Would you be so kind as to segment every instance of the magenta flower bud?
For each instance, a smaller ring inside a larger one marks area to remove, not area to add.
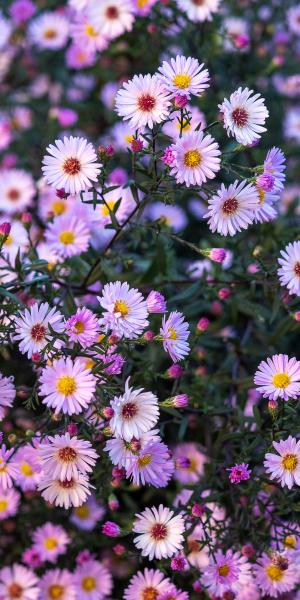
[[[249,44],[250,40],[249,36],[245,35],[237,35],[234,40],[235,47],[239,49],[241,49],[246,48]]]
[[[175,461],[176,465],[176,469],[188,469],[191,465],[191,463],[188,457],[182,456],[181,457],[177,457]]]
[[[120,468],[116,466],[112,468],[112,476],[115,478],[123,479],[126,475],[126,473],[123,467]]]
[[[255,553],[253,546],[251,544],[247,544],[243,546],[241,551],[242,555],[249,559],[253,557]]]
[[[221,300],[225,300],[229,298],[231,296],[231,292],[230,289],[226,288],[221,288],[218,293],[218,295]]]
[[[179,378],[183,375],[184,371],[183,367],[182,366],[177,364],[174,364],[168,369],[167,373],[170,378],[174,378],[175,379]]]
[[[32,569],[39,568],[41,567],[43,561],[42,561],[40,556],[38,552],[33,548],[29,548],[24,551],[24,552],[22,556],[22,562]]]
[[[199,503],[195,503],[192,507],[191,511],[193,516],[196,517],[202,517],[205,512],[205,505]]]
[[[275,55],[272,61],[273,65],[278,66],[282,66],[284,63],[284,56],[282,55]]]
[[[0,235],[4,237],[7,237],[10,233],[11,228],[11,224],[6,221],[3,222],[5,223],[1,223],[0,226]]]
[[[229,479],[232,484],[238,484],[242,481],[246,481],[250,479],[251,474],[251,470],[249,468],[248,464],[242,463],[241,464],[237,464],[225,470],[229,471]]]
[[[256,263],[253,263],[249,264],[247,268],[247,272],[251,273],[249,274],[254,274],[258,272],[259,270],[259,268],[257,264]]]
[[[85,549],[81,551],[77,554],[76,561],[77,565],[82,565],[86,562],[90,560],[93,556],[87,549]]]
[[[275,178],[272,174],[268,173],[265,172],[257,177],[256,180],[256,185],[260,188],[265,192],[269,192],[273,189],[275,180]]]
[[[200,581],[198,580],[193,583],[193,590],[198,593],[200,593],[202,590],[202,586]]]
[[[154,290],[152,290],[149,294],[146,300],[147,308],[149,313],[162,313],[166,312],[167,308],[167,306],[166,301],[164,297],[161,293]]]
[[[36,10],[36,7],[31,0],[15,0],[12,4],[9,9],[9,13],[16,25],[19,25],[27,21],[32,17]]]
[[[270,399],[268,402],[268,409],[271,413],[276,411],[278,407],[278,403],[277,400],[273,399]]]
[[[108,339],[109,346],[110,345],[116,345],[119,341],[119,337],[115,334],[111,334]]]
[[[153,332],[149,330],[144,333],[143,337],[145,341],[149,342],[153,341],[153,340],[155,336]]]
[[[300,320],[300,311],[296,311],[298,312],[294,313],[294,318],[298,323]]]
[[[102,533],[108,537],[118,537],[120,534],[120,528],[116,523],[109,521],[107,521],[103,524],[102,529]]]
[[[166,165],[170,167],[173,166],[174,162],[175,162],[176,158],[174,151],[170,148],[172,147],[167,147],[165,150],[164,154],[161,159]]]
[[[212,261],[216,262],[221,263],[225,260],[226,256],[226,250],[222,248],[212,248],[209,252],[208,258],[209,257]]]
[[[114,410],[109,406],[102,408],[102,411],[104,418],[110,420],[114,415]]]
[[[126,549],[124,545],[120,544],[116,544],[113,548],[114,553],[118,556],[122,556],[125,553]]]
[[[71,423],[73,422],[69,423],[67,427],[67,431],[70,435],[71,436],[76,436],[78,432],[78,427],[76,423]]]
[[[141,152],[143,148],[143,141],[138,139],[133,139],[130,144],[132,152]]]
[[[57,198],[64,199],[66,199],[67,198],[69,194],[66,192],[64,188],[59,188],[61,189],[56,189],[56,194]]]
[[[115,152],[114,147],[110,144],[106,146],[105,151],[106,155],[109,157],[113,156]]]
[[[111,497],[108,502],[108,506],[111,511],[117,511],[119,508],[119,502],[117,498],[115,497]]]
[[[188,103],[188,98],[186,95],[182,95],[178,94],[175,96],[174,103],[176,108],[180,108],[181,109],[185,107]]]
[[[24,225],[27,225],[31,223],[32,221],[32,217],[31,213],[27,212],[24,212],[21,217],[21,220]]]
[[[177,395],[172,398],[172,403],[175,408],[185,408],[187,407],[189,403],[189,399],[188,395],[184,394],[179,394],[181,395]]]
[[[36,352],[34,352],[33,354],[32,352],[31,360],[35,363],[39,363],[42,359],[42,355],[40,353]]]
[[[185,569],[188,563],[187,562],[186,558],[181,554],[178,555],[172,558],[171,563],[171,569],[174,571],[181,571]]]
[[[203,317],[198,321],[197,326],[197,330],[201,332],[205,332],[208,328],[210,324],[209,318]]]

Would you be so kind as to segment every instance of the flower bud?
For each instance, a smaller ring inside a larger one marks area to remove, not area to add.
[[[203,332],[205,332],[208,328],[210,324],[209,318],[203,317],[198,321],[197,326],[197,330],[202,333]]]
[[[175,96],[174,103],[175,107],[180,109],[185,108],[188,103],[188,97],[185,95],[178,94]]]
[[[145,341],[149,342],[153,341],[154,337],[155,337],[154,333],[150,330],[144,333],[143,338]]]
[[[221,288],[218,293],[219,298],[222,300],[226,300],[227,299],[231,296],[231,292],[229,288]]]
[[[253,546],[251,544],[247,544],[243,546],[241,551],[243,556],[244,556],[249,559],[253,557],[255,553]]]
[[[137,153],[142,151],[143,147],[143,141],[138,139],[133,139],[130,144],[130,145],[132,152],[136,152]]]
[[[202,517],[205,512],[205,506],[204,504],[196,503],[192,506],[191,512],[194,517]]]
[[[171,569],[174,571],[181,571],[185,569],[188,563],[187,562],[186,558],[181,554],[178,555],[172,558],[171,563]]]
[[[102,534],[108,537],[118,537],[120,534],[120,527],[115,523],[110,521],[107,521],[103,524],[102,529]]]
[[[108,406],[102,409],[102,413],[105,419],[110,420],[114,415],[114,411],[112,407]]]
[[[209,249],[201,250],[201,254],[206,257],[215,262],[221,263],[225,260],[226,256],[226,250],[223,248],[213,248]]]
[[[122,556],[126,551],[126,549],[124,545],[120,544],[116,544],[113,548],[114,553],[118,556]]]
[[[11,226],[10,223],[6,222],[4,222],[0,224],[0,241],[4,241],[2,240],[5,239],[9,236],[11,230]]]
[[[170,378],[174,378],[175,379],[179,378],[183,375],[184,371],[183,367],[182,366],[177,364],[174,364],[168,369],[167,373]]]
[[[149,313],[162,313],[166,312],[167,308],[166,301],[164,297],[160,292],[153,290],[149,293],[149,294],[146,300],[147,308]]]

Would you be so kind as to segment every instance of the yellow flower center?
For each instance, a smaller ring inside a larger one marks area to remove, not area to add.
[[[57,36],[57,32],[53,29],[47,29],[49,30],[45,30],[44,35],[45,38],[48,39],[52,39],[56,37]]]
[[[54,599],[58,599],[62,597],[64,590],[65,589],[61,586],[57,584],[53,584],[55,585],[51,585],[48,590],[50,598],[56,600]]]
[[[137,8],[142,9],[140,8],[144,8],[143,7],[148,5],[149,0],[137,0]]]
[[[85,361],[85,365],[86,369],[92,369],[96,363],[95,362],[93,359],[86,359]]]
[[[13,240],[13,239],[12,235],[8,235],[4,243],[4,245],[7,245],[8,246],[12,244]]]
[[[87,24],[85,28],[85,33],[90,37],[97,37],[97,32],[96,32],[91,24]]]
[[[77,387],[76,383],[74,378],[70,376],[62,376],[58,379],[56,387],[57,391],[66,396],[68,396],[72,394],[76,391]]]
[[[192,77],[188,75],[183,73],[184,74],[180,74],[176,75],[173,79],[173,82],[174,86],[180,89],[182,89],[187,88],[190,84]]]
[[[218,572],[220,576],[225,577],[229,574],[230,569],[228,564],[224,564],[218,568]]]
[[[189,119],[183,119],[181,123],[177,121],[177,127],[179,131],[182,129],[182,131],[186,132],[190,130],[191,126],[188,120]]]
[[[129,312],[129,308],[127,304],[122,300],[118,300],[115,302],[114,309],[113,313],[120,313],[122,318],[126,317],[127,316]]]
[[[79,334],[84,332],[85,331],[85,327],[83,322],[79,320],[75,323],[74,327],[77,333]]]
[[[71,231],[65,231],[60,233],[59,238],[60,242],[64,244],[64,245],[68,245],[73,243],[75,238],[74,235],[75,234]]]
[[[129,144],[134,140],[134,136],[132,135],[128,134],[124,136],[126,137],[124,138],[127,143]]]
[[[82,580],[82,589],[86,591],[91,591],[95,589],[96,587],[96,582],[94,577],[84,577]]]
[[[141,467],[141,468],[146,466],[151,463],[152,458],[151,455],[146,455],[144,456],[139,458],[138,461],[138,466]]]
[[[257,189],[259,200],[259,204],[263,204],[265,200],[265,193],[263,189],[262,191],[262,189],[258,187]]]
[[[0,513],[5,511],[7,509],[8,505],[8,501],[3,499],[0,499]]]
[[[273,582],[280,582],[283,576],[283,572],[277,565],[271,564],[267,566],[266,571],[266,572],[268,576],[271,580]]]
[[[298,464],[298,459],[296,454],[287,454],[283,457],[282,462],[283,468],[289,471],[294,471],[296,468]]]
[[[188,150],[184,155],[184,164],[185,166],[190,168],[194,168],[199,166],[201,162],[201,155],[198,150]]]
[[[66,209],[66,204],[61,200],[55,199],[57,200],[54,200],[51,206],[51,211],[55,214],[53,215],[58,216],[64,213]]]
[[[49,537],[44,540],[44,545],[47,550],[54,550],[57,546],[58,544],[56,539],[54,538]]]
[[[292,535],[289,535],[284,538],[284,544],[287,548],[291,548],[291,549],[295,548],[297,542],[296,537]]]
[[[25,462],[21,465],[20,469],[22,474],[26,476],[29,476],[33,475],[33,471],[31,467],[28,463]]]
[[[278,373],[274,375],[272,381],[274,386],[278,388],[284,389],[289,385],[291,381],[289,375],[286,373]]]
[[[103,216],[109,216],[110,212],[111,211],[112,211],[116,203],[116,201],[114,200],[109,200],[111,201],[106,201],[106,204],[103,204],[101,207],[101,211]]]
[[[177,334],[176,330],[172,327],[170,327],[168,332],[169,336],[168,334],[168,339],[175,340],[179,339],[177,338]]]
[[[88,518],[90,514],[90,511],[87,505],[83,505],[75,509],[75,513],[78,518],[83,520]]]
[[[3,466],[0,466],[0,473],[5,473],[7,471],[7,467],[6,464],[3,464]]]

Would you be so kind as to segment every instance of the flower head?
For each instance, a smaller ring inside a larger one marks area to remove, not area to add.
[[[169,579],[165,577],[163,573],[156,569],[150,569],[146,568],[143,572],[139,571],[132,577],[124,593],[124,600],[135,600],[156,599],[159,595],[168,589],[170,585]]]
[[[245,481],[249,479],[251,475],[251,470],[249,470],[248,465],[249,464],[241,463],[227,469],[230,472],[229,475],[230,482],[236,484],[240,483],[241,481]]]
[[[89,20],[95,31],[109,39],[113,39],[124,33],[126,31],[131,31],[134,20],[134,8],[131,0],[101,0],[101,4],[96,0],[89,0],[87,8],[87,13]]]
[[[232,93],[229,99],[225,99],[219,107],[224,119],[224,126],[227,130],[227,134],[233,136],[240,143],[244,145],[249,145],[260,138],[262,133],[267,130],[263,126],[269,114],[265,106],[263,98],[258,94],[254,94],[253,90],[245,89],[240,88]]]
[[[13,338],[15,341],[19,341],[19,348],[21,352],[31,358],[34,353],[42,353],[47,344],[53,341],[53,332],[62,333],[65,328],[63,317],[61,313],[55,308],[50,308],[49,304],[46,302],[40,304],[36,303],[30,308],[18,313],[18,315],[15,319],[15,332]],[[64,343],[60,340],[56,339],[51,347],[55,349],[60,349]]]
[[[69,258],[73,256],[78,255],[87,250],[91,235],[89,225],[80,218],[71,214],[72,215],[60,216],[55,218],[52,223],[49,223],[46,230],[45,236],[50,252],[53,252],[61,258]]]
[[[183,95],[189,98],[191,94],[199,97],[208,86],[209,76],[207,68],[203,70],[204,64],[200,64],[198,60],[194,58],[177,55],[175,59],[171,58],[170,62],[164,61],[159,70],[158,76],[172,96]]]
[[[33,571],[19,564],[15,563],[11,566],[3,567],[0,571],[0,597],[6,600],[14,599],[15,598],[21,600],[36,600],[39,596],[38,578]]]
[[[145,509],[141,514],[137,514],[133,527],[133,531],[138,534],[133,540],[137,548],[142,551],[142,556],[148,556],[150,560],[170,557],[181,549],[183,543],[184,521],[182,515],[174,516],[174,512],[165,507],[161,504],[158,509],[154,507]]]
[[[277,270],[281,285],[287,287],[289,294],[295,294],[300,297],[300,241],[296,241],[288,244],[285,249],[281,251],[281,255],[278,261],[280,268]]]
[[[33,548],[38,554],[42,561],[48,561],[54,563],[56,562],[59,555],[64,554],[70,541],[69,537],[61,525],[55,525],[49,522],[34,530],[33,535]]]
[[[176,0],[178,6],[181,10],[185,12],[190,20],[194,22],[203,22],[207,20],[210,21],[212,20],[212,15],[217,12],[219,8],[220,0]]]
[[[134,389],[129,386],[129,380],[127,380],[125,386],[125,392],[122,396],[116,397],[112,400],[111,405],[114,411],[114,415],[110,421],[110,426],[114,435],[120,437],[129,442],[134,437],[138,439],[145,433],[149,431],[156,423],[159,417],[158,400],[156,396],[151,392],[146,392],[142,389]]]
[[[20,169],[8,169],[6,170],[2,170],[0,174],[0,210],[8,215],[20,212],[31,205],[35,192],[34,182],[30,174]]]
[[[258,586],[264,595],[266,594],[272,598],[277,598],[283,593],[292,590],[295,586],[299,578],[296,565],[289,561],[281,562],[278,556],[270,556],[264,553],[257,561],[253,568],[255,580]]]
[[[208,221],[209,226],[212,232],[217,232],[222,235],[228,235],[232,236],[243,229],[247,229],[249,225],[253,223],[255,216],[255,211],[259,205],[259,200],[257,191],[255,187],[245,181],[240,182],[237,180],[227,188],[222,184],[218,192],[209,199],[208,211],[204,216]]]
[[[76,569],[73,578],[77,594],[77,598],[81,600],[97,600],[111,595],[112,587],[113,583],[110,571],[100,562],[92,559],[86,561]]]
[[[38,490],[41,491],[41,495],[46,501],[69,510],[70,507],[78,507],[84,504],[89,494],[91,493],[90,486],[87,476],[80,473],[76,479],[69,479],[61,480],[50,477],[42,479],[38,486]]]
[[[165,351],[169,353],[173,362],[177,362],[183,359],[189,352],[190,348],[187,340],[189,336],[189,325],[184,320],[182,313],[175,311],[176,312],[171,312],[168,318],[163,317],[162,326],[160,330],[160,334],[163,340],[163,346]]]
[[[148,315],[147,305],[141,293],[136,288],[130,288],[127,282],[122,283],[118,281],[114,283],[109,283],[105,285],[102,292],[102,296],[97,298],[105,312],[99,322],[106,332],[110,330],[118,336],[133,339],[140,335],[149,323],[147,319]]]
[[[169,113],[169,106],[170,104],[169,95],[163,84],[158,77],[148,74],[146,75],[135,75],[133,79],[123,84],[123,88],[118,91],[116,98],[116,108],[118,115],[122,117],[124,121],[129,120],[130,127],[136,130],[147,126],[152,129],[154,124],[159,123],[166,119]]]
[[[243,586],[247,585],[251,580],[251,568],[246,558],[239,553],[229,550],[224,553],[218,549],[214,556],[215,560],[210,560],[209,564],[206,568],[202,577],[202,581],[208,588],[209,592],[222,597],[223,594],[228,591],[239,592]]]
[[[96,464],[97,454],[92,447],[88,440],[79,440],[76,436],[71,437],[68,432],[62,435],[49,436],[47,443],[43,442],[39,447],[39,452],[45,476],[51,476],[62,480],[76,478],[79,473],[88,473],[92,472],[92,468]]]
[[[265,457],[264,465],[271,479],[275,479],[280,482],[282,487],[287,486],[290,490],[295,484],[300,486],[300,442],[291,436],[290,436],[285,440],[281,440],[278,442],[274,441],[273,446],[278,454],[272,453],[267,453]]]
[[[214,179],[216,174],[220,168],[220,150],[217,143],[210,134],[204,135],[203,131],[193,131],[185,134],[182,138],[178,138],[177,142],[170,147],[176,157],[174,165],[172,165],[170,174],[175,176],[177,183],[184,183],[188,187],[192,185],[196,185],[200,186],[209,179]]]
[[[300,361],[297,361],[296,358],[290,358],[286,355],[281,354],[277,355],[274,355],[266,361],[262,361],[259,365],[254,377],[254,382],[258,387],[258,391],[262,393],[264,397],[277,400],[279,398],[286,400],[290,398],[297,398],[300,394]]]
[[[15,398],[16,394],[15,386],[13,382],[14,380],[13,376],[7,377],[3,376],[0,372],[0,421],[2,420],[5,414],[7,408],[11,407]]]
[[[41,590],[40,600],[52,600],[56,599],[63,600],[76,600],[77,597],[72,574],[66,569],[52,569],[45,572],[43,576],[41,577],[39,585]]]
[[[91,346],[92,344],[96,342],[99,336],[99,328],[98,319],[88,308],[82,307],[84,308],[78,308],[76,313],[69,318],[66,323],[66,331],[69,338],[72,342],[77,342],[84,348]]]
[[[162,441],[150,441],[141,451],[132,456],[126,471],[126,477],[132,477],[132,480],[135,485],[144,485],[148,484],[158,488],[162,487],[166,487],[174,472],[174,463],[170,456],[170,452],[167,446]]]

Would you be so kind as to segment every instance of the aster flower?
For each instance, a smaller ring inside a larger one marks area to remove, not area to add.
[[[299,579],[299,573],[296,566],[285,557],[271,555],[271,557],[264,552],[253,567],[255,580],[263,595],[267,594],[273,598],[277,598],[283,593],[292,590],[295,586]]]
[[[131,441],[134,436],[137,440],[143,434],[150,430],[157,422],[159,417],[158,399],[153,393],[144,391],[143,388],[135,389],[129,386],[129,379],[126,380],[125,387],[125,391],[122,396],[116,397],[111,401],[111,406],[114,411],[114,415],[110,421],[110,425],[113,435],[123,438],[127,442]]]
[[[207,20],[210,21],[212,20],[212,15],[217,12],[219,8],[220,0],[176,0],[177,5],[182,11],[186,13],[189,19],[194,22],[203,22]]]
[[[91,493],[89,481],[86,475],[80,473],[76,479],[64,480],[50,478],[50,477],[42,479],[38,486],[38,490],[41,491],[41,495],[46,501],[66,509],[73,507],[79,507],[85,502],[88,496]]]
[[[200,446],[192,442],[183,442],[185,443],[178,444],[175,449],[173,455],[175,460],[176,468],[174,477],[183,484],[192,484],[197,483],[204,474],[204,466],[207,461],[206,455],[200,450]],[[184,459],[182,466],[180,459]]]
[[[109,42],[107,38],[101,33],[95,30],[89,19],[87,17],[84,12],[78,12],[76,18],[75,22],[71,25],[70,30],[70,34],[74,42],[80,47],[82,47],[89,52],[102,51],[107,48]]]
[[[70,215],[57,217],[48,226],[46,230],[45,237],[49,247],[49,250],[55,253],[62,258],[69,258],[76,255],[79,255],[87,250],[91,235],[89,227],[81,218]]]
[[[249,225],[253,223],[255,216],[255,211],[259,206],[259,200],[258,193],[255,187],[245,181],[240,182],[237,180],[227,188],[222,184],[220,189],[208,201],[208,211],[204,216],[208,221],[209,226],[212,232],[217,232],[222,235],[228,235],[232,236],[243,229],[247,229]]]
[[[13,448],[7,450],[5,445],[3,443],[0,449],[0,485],[1,489],[5,490],[13,486],[13,481],[15,478],[17,472],[17,468],[15,462],[9,460],[14,452]]]
[[[76,590],[73,581],[73,576],[67,569],[53,569],[45,572],[39,581],[40,593],[39,600],[51,600],[55,599],[64,600],[76,600],[77,598]]]
[[[169,113],[169,108],[170,104],[169,95],[163,84],[158,77],[149,75],[135,75],[132,80],[124,83],[122,88],[118,92],[116,96],[116,111],[125,121],[129,120],[129,124],[131,128],[136,130],[148,126],[151,130],[154,124],[160,123],[166,119]]]
[[[267,453],[265,457],[264,465],[271,479],[275,479],[280,482],[282,487],[287,486],[290,490],[295,484],[300,486],[300,442],[291,436],[290,436],[285,440],[281,440],[278,442],[274,441],[273,446],[278,454],[272,453]]]
[[[76,568],[73,577],[73,579],[77,594],[77,597],[81,600],[97,600],[111,595],[112,588],[113,584],[111,575],[108,569],[100,562],[91,558]]]
[[[14,376],[7,377],[3,376],[0,372],[0,422],[5,415],[6,410],[11,407],[15,398],[16,394],[14,383]]]
[[[92,144],[88,143],[86,139],[77,137],[70,136],[69,138],[65,136],[63,141],[59,139],[55,141],[55,145],[51,144],[46,148],[49,155],[44,155],[42,171],[48,183],[57,188],[64,188],[66,192],[77,193],[92,186],[92,182],[97,181],[98,176],[102,165],[97,162],[97,157]]]
[[[11,516],[13,516],[17,513],[19,505],[20,499],[20,494],[13,488],[8,489],[4,490],[4,489],[0,487],[0,521],[4,520]]]
[[[162,313],[166,312],[167,305],[164,297],[160,292],[153,290],[152,289],[146,300],[147,308],[148,312],[151,313]]]
[[[109,283],[105,285],[102,291],[102,296],[97,298],[104,311],[103,317],[99,320],[99,324],[103,327],[106,333],[110,330],[120,337],[124,337],[130,339],[134,339],[140,335],[149,323],[147,319],[148,315],[147,305],[142,295],[137,289],[129,287],[128,283],[118,281],[114,283]]]
[[[200,64],[198,60],[194,58],[177,55],[175,59],[171,57],[170,62],[164,61],[158,72],[158,76],[162,81],[167,89],[173,96],[182,95],[189,97],[191,95],[200,96],[208,86],[209,76],[207,68],[203,70],[204,64]]]
[[[28,309],[19,312],[15,320],[15,332],[13,336],[14,341],[19,341],[19,349],[23,354],[27,354],[30,359],[34,353],[41,353],[48,343],[53,342],[53,333],[50,333],[50,329],[58,333],[62,333],[65,328],[63,316],[56,308],[50,308],[49,304],[46,302],[40,304],[36,303]],[[53,346],[56,349],[60,349],[64,343],[60,340],[55,340]]]
[[[171,584],[167,591],[164,592],[158,596],[157,600],[189,600],[189,597],[187,592],[183,592],[182,590],[178,590],[175,586]]]
[[[290,31],[295,34],[299,36],[300,34],[300,27],[299,23],[300,17],[300,9],[299,5],[294,5],[296,6],[291,6],[287,11],[287,20],[289,28]]]
[[[43,476],[41,462],[40,462],[37,449],[29,443],[24,445],[18,449],[14,456],[14,460],[17,470],[15,477],[15,482],[24,492],[28,491],[35,490],[42,476]]]
[[[40,394],[44,396],[43,403],[47,406],[53,408],[57,412],[61,411],[65,414],[78,414],[88,407],[93,397],[96,387],[96,379],[90,369],[86,368],[82,360],[78,358],[73,362],[70,358],[61,358],[57,360],[54,360],[52,365],[45,367],[42,371],[40,379]]]
[[[264,173],[269,174],[274,178],[273,189],[277,191],[278,190],[282,190],[284,186],[286,165],[285,164],[286,159],[284,153],[280,149],[276,147],[272,147],[268,152],[265,159],[264,164]]]
[[[266,192],[258,185],[256,180],[256,188],[258,195],[258,206],[255,210],[254,222],[259,223],[268,222],[274,220],[277,216],[277,209],[272,205],[277,202],[279,198],[278,192]]]
[[[56,562],[58,557],[66,552],[67,546],[70,542],[70,538],[62,527],[48,522],[43,525],[35,529],[32,536],[33,544],[33,548],[38,554],[42,561],[48,561],[52,563]]]
[[[11,36],[12,30],[13,29],[11,21],[7,19],[3,16],[2,11],[0,13],[0,49],[3,50],[8,45],[10,36]]]
[[[28,249],[29,243],[28,234],[24,227],[20,222],[16,221],[11,221],[11,227],[10,232],[4,243],[2,247],[2,253],[5,258],[10,260],[14,265],[14,262],[18,253],[22,256],[23,253]]]
[[[161,224],[166,225],[176,232],[180,232],[187,226],[188,220],[185,212],[180,206],[174,205],[166,205],[165,203],[157,201],[158,202],[152,202],[148,205],[146,213],[149,218],[153,221],[159,221]]]
[[[254,94],[253,90],[244,89],[240,88],[231,94],[229,100],[225,98],[223,102],[219,107],[224,119],[224,126],[227,132],[228,136],[233,136],[240,143],[244,145],[249,145],[260,138],[262,133],[267,130],[263,126],[269,114],[265,106],[263,98],[258,94]]]
[[[185,134],[182,138],[178,138],[177,142],[170,146],[176,157],[175,163],[171,168],[170,174],[176,177],[176,183],[184,183],[188,188],[191,184],[200,186],[209,179],[214,179],[216,174],[220,168],[220,150],[217,143],[210,134],[204,135],[203,131],[193,131]]]
[[[20,169],[8,169],[6,170],[2,170],[0,174],[0,210],[7,214],[12,214],[23,211],[26,208],[31,205],[35,192],[34,182],[30,174]]]
[[[247,585],[251,580],[251,568],[249,563],[247,563],[247,559],[238,552],[234,552],[229,550],[224,553],[218,549],[214,556],[215,560],[211,559],[209,564],[205,569],[202,579],[203,584],[208,588],[209,593],[221,596],[228,591],[236,592],[240,591],[242,587]]]
[[[278,261],[280,267],[277,272],[280,280],[281,285],[287,287],[289,294],[295,294],[300,297],[300,241],[296,241],[288,244],[285,249],[281,251],[281,255]]]
[[[162,593],[168,589],[170,585],[170,580],[164,576],[162,572],[157,569],[150,569],[146,568],[143,572],[139,571],[130,579],[129,586],[125,589],[124,596],[124,600],[144,600],[147,598],[157,598]]]
[[[62,48],[66,45],[69,33],[69,27],[67,18],[57,12],[47,12],[42,13],[31,21],[28,31],[29,40],[40,48],[42,49],[55,50]]]
[[[141,435],[139,439],[133,438],[129,443],[119,437],[108,440],[104,448],[104,451],[108,452],[111,462],[121,468],[127,468],[131,463],[131,459],[142,449],[149,443],[156,441],[158,442],[162,440],[158,434],[160,430],[156,429],[155,430],[151,430]]]
[[[39,451],[45,475],[47,478],[50,474],[54,479],[69,480],[77,477],[79,473],[91,473],[96,462],[97,454],[92,447],[91,443],[87,440],[83,440],[79,439],[75,436],[71,437],[68,432],[62,435],[49,436],[47,442],[43,442],[39,447]]]
[[[290,358],[286,355],[280,354],[278,355],[274,355],[266,361],[262,361],[259,365],[254,377],[254,383],[258,386],[258,390],[265,397],[276,400],[280,397],[287,401],[290,398],[297,398],[300,394],[300,361],[297,361],[295,357]]]
[[[38,578],[34,572],[19,564],[15,563],[10,567],[3,567],[0,571],[0,597],[6,600],[16,598],[19,600],[37,600],[39,595]]]
[[[144,485],[148,484],[158,488],[167,486],[174,472],[174,463],[170,455],[169,449],[163,442],[149,442],[139,453],[131,458],[126,471],[126,477],[132,477],[133,485]]]
[[[177,362],[183,359],[189,353],[190,349],[187,340],[189,336],[189,325],[184,320],[184,316],[179,311],[174,311],[167,317],[169,318],[163,317],[162,326],[160,330],[160,334],[162,337],[164,350],[169,353],[173,362]]]
[[[246,481],[250,478],[251,474],[251,470],[249,470],[249,465],[244,463],[242,463],[226,469],[230,472],[229,475],[229,479],[231,483],[237,484],[241,482],[242,481]]]
[[[113,39],[121,35],[126,31],[131,31],[134,21],[134,14],[133,5],[130,0],[101,0],[101,4],[96,0],[90,0],[87,6],[87,14],[90,22],[93,26],[96,32],[98,32],[109,39]]]
[[[78,308],[76,313],[69,318],[66,323],[66,332],[70,340],[74,342],[78,342],[83,348],[89,347],[98,340],[99,334],[99,328],[98,319],[88,308],[82,307],[84,308]]]
[[[138,534],[133,541],[137,548],[142,551],[142,556],[148,556],[149,560],[165,558],[169,558],[180,550],[183,544],[184,521],[182,515],[173,516],[174,512],[165,507],[161,504],[158,509],[155,507],[145,509],[142,513],[136,514],[136,518],[133,525],[133,531]]]
[[[98,503],[93,495],[91,495],[84,504],[79,507],[73,509],[72,514],[70,519],[72,523],[82,530],[87,531],[92,531],[96,525],[97,522],[102,519],[105,513],[105,509]]]

